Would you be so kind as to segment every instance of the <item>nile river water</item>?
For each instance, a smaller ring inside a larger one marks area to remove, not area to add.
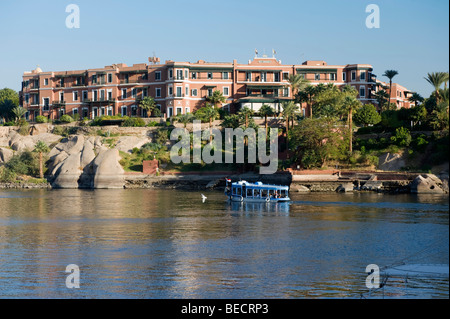
[[[197,298],[201,299],[220,298],[358,298],[362,297],[389,298],[449,298],[449,274],[420,274],[388,278],[385,288],[368,294],[366,266],[373,263],[381,267],[403,261],[408,264],[449,265],[449,196],[422,195],[342,194],[291,194],[291,204],[228,204],[221,192],[203,192],[209,198],[202,204],[200,191],[148,190],[0,190],[0,298]],[[80,268],[80,289],[66,288],[66,267],[74,263]]]

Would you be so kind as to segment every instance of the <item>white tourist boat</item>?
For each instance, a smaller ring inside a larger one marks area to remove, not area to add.
[[[229,200],[236,202],[285,202],[290,201],[289,194],[289,186],[274,185],[266,184],[261,183],[263,182],[250,183],[246,181],[240,181],[232,183],[230,179],[227,179],[226,182],[225,194]]]

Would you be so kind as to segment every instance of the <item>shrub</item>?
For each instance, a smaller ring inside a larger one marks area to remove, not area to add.
[[[18,129],[19,134],[24,136],[29,135],[30,131],[30,127],[28,122],[24,121],[26,122],[20,123],[21,125],[19,127],[19,131]]]
[[[16,173],[10,169],[6,167],[0,167],[0,182],[6,183],[13,182],[16,180]]]
[[[35,120],[37,124],[38,123],[46,123],[48,122],[48,118],[44,116],[40,115],[38,116],[37,116]]]
[[[146,150],[154,152],[161,150],[162,146],[162,145],[154,143],[147,143],[141,147],[141,150],[145,151]]]
[[[67,137],[71,134],[76,134],[77,130],[77,128],[75,127],[68,128],[68,127],[55,126],[52,133],[57,135],[61,135],[62,136]]]
[[[428,145],[428,141],[426,140],[426,136],[422,134],[413,140],[412,145],[413,143],[413,148],[418,151],[423,152],[427,146]]]
[[[14,126],[17,124],[12,121],[8,121],[10,122],[6,122],[5,121],[4,126]]]
[[[70,123],[74,121],[74,119],[69,115],[65,114],[60,117],[60,121],[63,123]]]
[[[123,122],[122,126],[127,127],[144,127],[145,125],[145,121],[141,118],[128,118]]]
[[[12,172],[17,174],[28,175],[37,175],[39,172],[39,161],[36,154],[30,151],[26,151],[19,155],[14,155],[8,163],[7,162],[6,168]]]
[[[395,143],[397,145],[402,147],[406,147],[410,145],[412,138],[410,133],[409,130],[403,127],[399,127],[401,128],[397,128],[395,132],[395,135],[391,137],[391,141]]]
[[[75,121],[79,121],[80,119],[80,115],[78,113],[74,113],[72,116],[73,120]]]
[[[169,130],[165,129],[157,129],[159,130],[154,133],[154,139],[157,144],[164,145],[169,139]]]
[[[154,127],[161,126],[161,125],[160,123],[155,121],[151,121],[148,125],[147,123],[147,127]]]

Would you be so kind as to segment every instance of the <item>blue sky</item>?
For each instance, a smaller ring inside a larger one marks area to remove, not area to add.
[[[45,71],[55,71],[101,67],[115,63],[125,63],[129,65],[148,62],[148,57],[154,54],[163,61],[168,60],[195,62],[200,59],[213,62],[230,62],[235,58],[240,63],[245,63],[254,56],[255,48],[270,55],[274,48],[283,64],[300,64],[306,60],[324,60],[331,64],[371,63],[379,79],[388,80],[381,75],[388,69],[398,70],[399,75],[393,80],[428,98],[433,88],[422,78],[429,72],[449,70],[449,3],[445,0],[422,1],[418,0],[333,0],[311,1],[289,0],[231,0],[223,1],[207,0],[173,1],[109,0],[40,0],[0,1],[0,29],[2,34],[0,54],[0,88],[9,87],[19,91],[23,72],[33,69],[38,65]],[[65,24],[67,14],[64,9],[71,3],[79,5],[81,25],[79,29],[68,29]],[[365,12],[366,6],[373,3],[380,7],[380,29],[368,29],[365,25],[366,17],[370,14]]]

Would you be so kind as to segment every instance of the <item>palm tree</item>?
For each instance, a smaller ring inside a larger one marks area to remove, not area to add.
[[[353,128],[353,122],[352,117],[353,111],[358,109],[358,108],[362,106],[362,104],[351,92],[350,94],[346,95],[344,99],[344,108],[347,110],[348,114],[349,135],[349,153],[351,156],[352,152],[352,148]]]
[[[193,118],[193,115],[190,113],[186,113],[188,114],[179,114],[176,118],[176,120],[180,123],[184,124],[184,128],[185,128],[187,127],[187,123],[191,122]]]
[[[307,102],[307,106],[309,110],[310,114],[310,118],[314,117],[313,116],[312,106],[314,98],[318,90],[312,85],[308,85],[303,91]]]
[[[244,124],[246,129],[249,125],[249,118],[252,118],[253,114],[253,110],[247,107],[243,107],[238,113],[238,115],[245,119]]]
[[[18,123],[21,118],[27,113],[27,110],[20,106],[17,106],[12,109],[12,113],[14,114],[16,123]]]
[[[253,115],[253,110],[247,107],[243,107],[238,113],[238,116],[242,119],[244,119],[244,127],[246,130],[249,126],[249,119],[251,119]],[[245,146],[249,145],[248,144],[248,138],[249,137],[245,136],[244,141]]]
[[[42,180],[43,178],[43,154],[49,152],[50,149],[49,148],[46,144],[46,143],[42,141],[38,141],[35,147],[34,151],[39,153],[39,175]]]
[[[398,76],[398,71],[394,70],[386,70],[383,76],[387,77],[389,80],[389,96],[388,105],[390,104],[392,89],[392,80],[397,74]]]
[[[207,101],[209,101],[215,109],[219,104],[225,103],[226,102],[226,98],[223,95],[221,91],[217,90],[215,90],[211,96],[207,97]]]
[[[297,92],[303,91],[307,86],[309,82],[303,75],[299,74],[291,74],[289,77],[289,82],[291,87],[293,99],[299,93]]]
[[[423,102],[424,100],[424,99],[419,93],[415,92],[408,98],[408,100],[409,102],[414,103],[414,104],[416,108],[419,102]]]
[[[264,116],[265,120],[265,126],[266,136],[267,138],[268,123],[267,118],[268,120],[268,116],[273,116],[275,113],[274,109],[268,105],[267,104],[263,104],[259,111],[260,115]]]
[[[212,142],[212,122],[217,119],[218,115],[219,115],[218,110],[211,105],[207,104],[208,105],[200,110],[202,110],[202,114],[209,122],[209,126],[211,134],[210,135],[210,142]]]
[[[440,89],[439,92],[441,98],[441,102],[448,105],[449,103],[449,88],[445,87],[444,89]]]
[[[147,116],[151,116],[152,113],[156,107],[156,103],[153,97],[147,96],[148,97],[144,97],[139,103],[139,107],[147,112]]]
[[[437,104],[439,104],[440,100],[440,94],[439,90],[443,83],[446,83],[449,79],[449,73],[447,72],[434,72],[426,74],[428,75],[424,79],[431,84],[434,87],[435,91]]]
[[[374,92],[374,96],[377,101],[380,108],[380,112],[383,112],[383,107],[386,102],[389,98],[389,94],[385,91],[387,90],[381,89],[383,90],[380,90],[375,93]]]
[[[290,102],[284,102],[283,105],[283,110],[282,114],[286,121],[286,127],[288,131],[289,129],[289,122],[290,118],[294,115],[296,110],[299,107],[292,101],[288,101]]]

